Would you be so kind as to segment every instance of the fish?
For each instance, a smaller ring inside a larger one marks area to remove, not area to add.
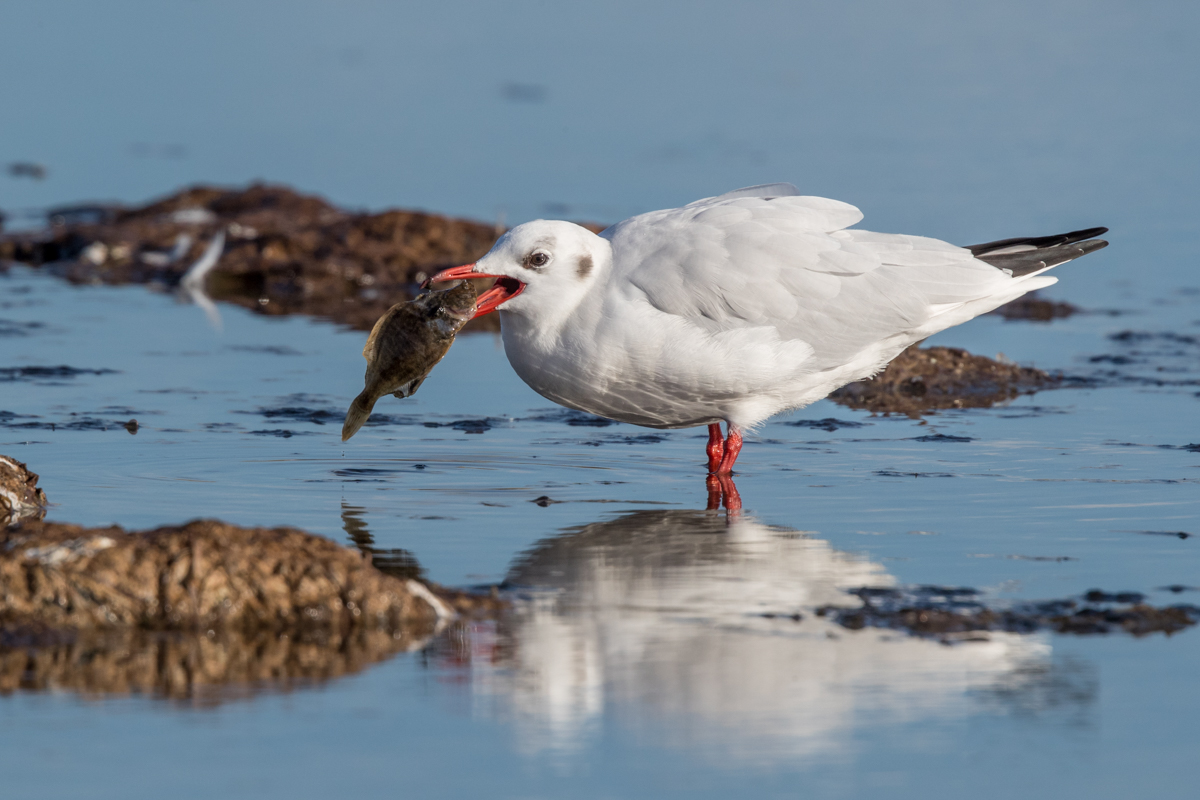
[[[413,395],[432,370],[448,352],[457,334],[476,313],[476,292],[470,281],[461,281],[457,285],[438,291],[426,291],[410,301],[394,305],[375,323],[362,353],[368,363],[364,380],[365,387],[352,403],[347,413],[342,432],[342,441],[348,441],[368,419],[377,400],[388,393],[402,399]]]

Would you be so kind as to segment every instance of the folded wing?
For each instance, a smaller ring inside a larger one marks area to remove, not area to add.
[[[989,309],[983,306],[959,320],[955,310],[995,298],[995,306],[1032,288],[1055,282],[1050,278],[1027,278],[1019,289],[1010,274],[976,259],[970,250],[929,238],[847,229],[862,219],[861,211],[848,204],[823,198],[782,193],[783,184],[757,187],[630,219],[604,233],[613,245],[614,279],[622,280],[658,311],[681,318],[714,336],[741,329],[768,329],[781,343],[806,344],[811,350],[802,367],[807,371],[837,368],[881,341],[928,334]]]

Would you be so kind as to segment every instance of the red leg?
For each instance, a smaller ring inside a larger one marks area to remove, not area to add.
[[[724,444],[724,451],[718,467],[715,474],[722,475],[726,475],[730,474],[742,447],[743,441],[740,431],[730,424],[728,436]]]
[[[710,473],[716,473],[721,463],[724,452],[724,443],[719,423],[713,423],[708,426],[709,430],[709,440],[706,448],[706,452],[708,457],[708,469]]]

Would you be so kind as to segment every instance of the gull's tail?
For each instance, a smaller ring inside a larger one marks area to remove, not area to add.
[[[1052,236],[1013,238],[966,246],[976,258],[1008,272],[1015,278],[1034,274],[1106,247],[1108,242],[1094,237],[1104,234],[1108,229],[1104,227],[1096,227]]]
[[[372,398],[367,390],[363,390],[353,401],[347,413],[342,432],[342,442],[346,441],[354,435],[368,419],[375,403],[377,398]]]

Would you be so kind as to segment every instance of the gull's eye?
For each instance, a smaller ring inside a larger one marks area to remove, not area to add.
[[[543,267],[550,261],[549,255],[541,251],[536,251],[526,256],[526,266],[535,269]]]

